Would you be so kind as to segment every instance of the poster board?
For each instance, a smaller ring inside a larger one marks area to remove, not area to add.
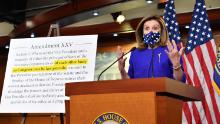
[[[35,38],[17,39],[13,39],[11,40],[5,77],[1,101],[0,109],[0,113],[65,113],[65,107],[64,103],[65,95],[65,88],[64,84],[68,82],[94,81],[95,60],[97,45],[97,35],[83,35],[81,36],[72,36],[50,37]]]

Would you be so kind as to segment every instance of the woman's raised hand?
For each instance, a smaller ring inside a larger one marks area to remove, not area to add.
[[[166,53],[167,53],[169,58],[173,65],[173,67],[177,67],[180,66],[180,58],[183,53],[184,49],[184,47],[183,47],[178,51],[177,45],[176,44],[174,40],[172,40],[172,44],[169,40],[167,43],[168,52],[166,49]]]
[[[123,52],[121,47],[119,45],[117,48],[116,54],[117,52],[117,57],[119,60],[118,63],[118,67],[120,72],[123,71],[124,71],[125,66],[125,62],[127,58],[125,57],[124,59],[122,56],[124,55],[124,52]],[[119,58],[121,57],[123,58],[119,59]]]

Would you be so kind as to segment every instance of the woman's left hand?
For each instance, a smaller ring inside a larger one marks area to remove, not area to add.
[[[169,58],[173,65],[173,67],[177,67],[180,66],[180,58],[183,53],[184,49],[184,47],[182,47],[178,52],[177,46],[174,40],[172,40],[172,44],[169,40],[167,43],[168,51],[166,49],[166,53],[167,53]]]

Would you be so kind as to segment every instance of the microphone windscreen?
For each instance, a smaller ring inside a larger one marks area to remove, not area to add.
[[[137,48],[135,47],[133,47],[129,50],[132,51],[133,51]]]

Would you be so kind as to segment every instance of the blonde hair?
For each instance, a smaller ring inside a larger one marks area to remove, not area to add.
[[[168,33],[167,29],[165,25],[165,23],[162,17],[156,16],[152,16],[144,18],[143,18],[138,25],[136,29],[136,30],[135,34],[137,43],[137,47],[140,49],[146,48],[147,46],[143,41],[143,26],[146,21],[154,20],[158,22],[159,23],[161,28],[161,33],[160,31],[161,35],[160,40],[158,44],[160,45],[158,46],[166,46],[166,44],[168,40]]]

